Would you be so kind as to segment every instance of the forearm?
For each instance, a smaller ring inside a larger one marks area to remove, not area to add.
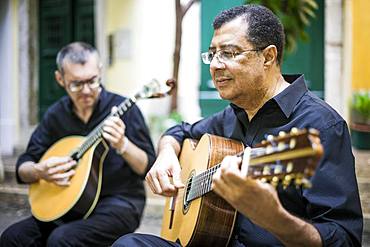
[[[27,162],[22,163],[18,169],[18,173],[19,177],[23,182],[28,183],[32,183],[37,182],[40,178],[38,171],[35,167],[35,163],[31,161],[27,161]]]
[[[171,136],[167,135],[168,136],[164,136],[159,140],[158,147],[158,154],[163,151],[166,150],[173,150],[177,156],[179,155],[181,148],[181,146],[175,138]]]
[[[311,224],[297,217],[292,215],[284,209],[282,209],[277,217],[274,217],[268,226],[265,226],[266,231],[267,230],[277,237],[285,246],[308,246],[312,247],[317,246],[322,246],[322,241],[319,233],[317,229]]]
[[[135,172],[140,175],[144,175],[146,171],[148,164],[148,157],[146,153],[140,148],[128,139],[127,138],[128,144],[127,142],[127,147],[124,153],[120,155],[128,162],[128,163]]]

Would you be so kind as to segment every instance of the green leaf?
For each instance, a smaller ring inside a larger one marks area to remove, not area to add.
[[[318,9],[318,6],[315,0],[303,0],[303,1],[306,5],[310,5],[313,9]]]
[[[309,25],[309,21],[307,17],[301,12],[299,12],[300,19],[304,24],[304,25],[308,26]]]
[[[305,6],[303,7],[302,8],[303,12],[307,14],[308,15],[313,18],[317,16],[315,15],[314,11],[306,6]]]
[[[310,20],[316,17],[315,12],[318,8],[318,5],[315,0],[250,0],[246,0],[245,3],[249,3],[258,4],[262,5],[268,8],[276,14],[280,19],[284,27],[286,38],[286,48],[288,54],[292,52],[296,49],[298,38],[306,42],[309,41],[309,36],[305,31],[306,27],[310,24]]]

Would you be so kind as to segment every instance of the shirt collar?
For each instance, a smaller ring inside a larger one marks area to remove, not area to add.
[[[284,78],[290,85],[280,93],[274,97],[273,98],[279,106],[282,111],[287,118],[289,118],[293,111],[295,106],[303,95],[308,91],[306,84],[305,85],[304,75],[283,75]]]
[[[303,95],[308,91],[306,84],[305,85],[304,75],[300,74],[294,75],[283,75],[284,78],[290,85],[285,89],[273,98],[273,99],[278,105],[281,110],[288,119],[293,111],[295,106]],[[230,105],[233,109],[238,118],[243,120],[248,119],[244,110],[236,105],[232,103]]]

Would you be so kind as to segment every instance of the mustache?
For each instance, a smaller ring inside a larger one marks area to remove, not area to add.
[[[222,72],[215,72],[213,77],[214,81],[223,80],[232,79],[232,76],[226,73]]]

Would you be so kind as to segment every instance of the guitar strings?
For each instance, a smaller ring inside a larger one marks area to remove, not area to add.
[[[82,144],[81,145],[75,153],[77,153],[76,156],[77,159],[80,159],[83,155],[102,135],[104,123],[107,118],[114,116],[121,116],[127,112],[130,108],[130,107],[134,105],[137,100],[138,95],[136,95],[132,97],[127,99],[117,106],[117,111],[115,112],[110,112],[107,117],[103,118],[105,119],[99,123],[90,133],[86,138],[86,141]]]
[[[188,182],[187,189],[186,191],[189,191],[187,196],[189,201],[199,197],[210,191],[211,191],[212,179],[213,174],[219,169],[222,163],[219,163],[199,174],[192,177],[190,182]],[[289,145],[285,144],[284,146],[278,146],[280,147],[274,146],[268,149],[263,147],[251,149],[251,156],[250,154],[251,159],[256,158],[260,156],[265,155],[267,150],[271,153],[274,153],[278,151],[283,151],[289,149]],[[244,151],[243,151],[235,155],[242,158],[244,152]],[[276,161],[276,165],[280,165],[280,161]],[[273,166],[273,164],[270,165]]]

